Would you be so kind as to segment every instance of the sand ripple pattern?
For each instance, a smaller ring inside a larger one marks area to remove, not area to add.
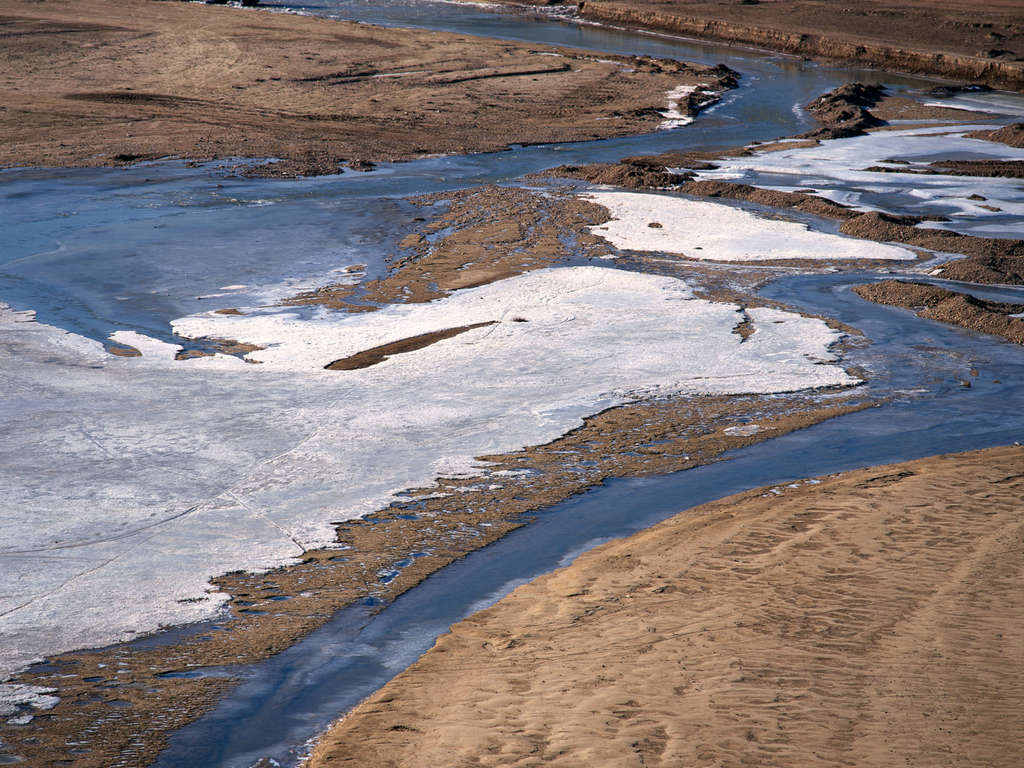
[[[1024,764],[1024,590],[1020,589],[1024,547],[1024,448],[1010,447],[916,461],[743,494],[687,511],[630,539],[610,543],[581,557],[574,565],[519,588],[505,600],[455,626],[429,653],[339,724],[320,745],[313,765],[580,766],[849,766],[1018,766]]]

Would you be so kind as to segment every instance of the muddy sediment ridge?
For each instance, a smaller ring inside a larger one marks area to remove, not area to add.
[[[435,215],[418,230],[401,239],[384,276],[357,284],[329,284],[286,300],[289,305],[317,305],[344,311],[371,311],[390,303],[422,303],[439,299],[456,290],[479,286],[557,264],[579,263],[607,251],[601,239],[589,233],[586,228],[607,221],[607,210],[572,194],[571,190],[552,190],[542,194],[523,187],[490,185],[415,197],[412,202],[423,207],[426,216],[438,206],[443,212]]]
[[[1024,304],[1015,304],[991,301],[973,296],[969,293],[953,290],[933,284],[900,280],[886,280],[854,286],[852,290],[863,298],[873,302],[915,310],[918,316],[951,324],[979,332],[1001,337],[1018,344],[1024,344]]]

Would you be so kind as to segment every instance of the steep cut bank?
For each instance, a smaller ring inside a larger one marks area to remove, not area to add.
[[[1024,593],[1020,590],[1024,545],[1020,500],[1024,490],[1024,448],[1004,447],[861,470],[782,487],[762,488],[688,510],[646,531],[588,552],[570,566],[521,587],[501,602],[454,626],[426,655],[341,721],[318,746],[311,768],[345,766],[494,765],[512,766],[863,765],[1019,766],[1024,759],[1024,676],[1020,675],[1024,630]]]
[[[629,2],[610,0],[580,0],[577,10],[584,19],[673,33],[722,42],[756,46],[800,56],[835,62],[854,63],[880,69],[974,81],[1002,89],[1022,90],[1024,82],[1024,24],[1019,3],[1003,0],[981,3],[920,0],[899,3],[868,0],[841,9],[827,0],[785,0],[724,3],[702,0],[637,0]]]

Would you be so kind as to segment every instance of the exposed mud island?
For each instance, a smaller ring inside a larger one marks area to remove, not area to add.
[[[180,366],[217,366],[359,377],[376,386],[417,354],[476,355],[537,345],[577,317],[618,328],[565,296],[630,296],[643,311],[650,278],[676,303],[650,306],[650,317],[671,310],[727,350],[730,375],[757,375],[759,384],[687,389],[666,379],[645,395],[627,394],[559,436],[515,451],[480,454],[475,468],[451,467],[374,514],[334,524],[335,540],[269,572],[227,572],[212,582],[228,601],[215,626],[172,643],[63,653],[14,677],[0,734],[5,749],[35,765],[148,765],[171,733],[209,709],[236,681],[194,672],[227,663],[256,663],[292,645],[346,606],[367,599],[385,604],[442,566],[528,522],[529,514],[616,477],[664,474],[708,463],[730,451],[878,403],[856,385],[867,373],[843,366],[842,350],[869,342],[856,330],[753,296],[753,289],[785,271],[905,270],[907,279],[866,283],[857,294],[1020,343],[1023,307],[924,282],[935,277],[980,284],[1022,284],[1024,244],[1015,238],[971,235],[934,227],[940,218],[865,210],[816,190],[779,189],[738,181],[763,163],[800,161],[799,152],[841,153],[844,140],[879,141],[876,162],[848,170],[876,175],[1019,179],[1020,125],[956,132],[977,117],[857,83],[806,105],[822,127],[773,145],[628,158],[619,163],[555,168],[530,186],[491,186],[423,196],[420,229],[386,244],[395,254],[384,276],[329,285],[294,296],[285,306],[335,312],[352,325],[347,335],[317,335],[233,305],[174,324],[183,344],[204,338],[213,354],[154,345],[139,334],[112,336],[108,352]],[[340,722],[317,746],[311,765],[417,765],[427,760],[476,765],[856,762],[882,766],[920,755],[959,765],[1017,765],[1021,758],[1020,508],[1024,459],[1019,448],[998,448],[753,491],[686,512],[629,540],[610,543],[453,628],[428,655]],[[691,117],[737,82],[728,69],[225,8],[159,2],[3,2],[3,166],[116,165],[151,159],[280,158],[244,172],[308,176],[422,155],[494,150],[517,144],[623,136]],[[1021,26],[1010,2],[960,9],[928,2],[824,11],[822,3],[585,3],[582,16],[1020,88]],[[987,140],[993,159],[904,159],[891,154],[892,142],[924,140],[938,125],[949,131],[946,142]],[[833,220],[844,237],[807,229],[793,213]],[[754,203],[775,219],[715,204],[724,200]],[[580,354],[609,340],[581,333],[571,347]],[[649,366],[666,339],[651,333],[643,361]],[[7,333],[30,323],[27,317],[4,318]],[[568,178],[616,188],[578,190]],[[604,262],[648,275],[608,274]],[[707,364],[711,344],[686,364]],[[1005,206],[997,194],[971,203]]]

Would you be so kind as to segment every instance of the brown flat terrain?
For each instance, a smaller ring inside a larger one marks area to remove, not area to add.
[[[71,2],[0,1],[0,133],[0,166],[74,166],[105,165],[169,156],[189,158],[278,157],[286,161],[267,173],[336,173],[339,163],[410,158],[421,154],[499,150],[510,144],[603,138],[654,130],[662,119],[665,92],[681,84],[717,81],[700,67],[601,56],[602,61],[580,52],[516,44],[455,35],[396,29],[267,12],[147,0],[75,0]]]
[[[519,588],[500,603],[456,625],[428,653],[338,724],[317,748],[312,766],[655,766],[919,765],[1013,767],[1024,764],[1024,593],[1020,588],[1024,558],[1024,448],[1006,447],[856,471],[810,483],[752,491],[687,511],[651,529],[584,554],[571,566]]]
[[[983,81],[993,86],[1018,90],[1024,87],[1024,14],[1019,0],[868,0],[839,4],[831,0],[762,0],[748,3],[737,0],[580,0],[578,9],[585,18],[669,31],[701,38],[748,44],[810,57],[856,62],[877,68]]]

